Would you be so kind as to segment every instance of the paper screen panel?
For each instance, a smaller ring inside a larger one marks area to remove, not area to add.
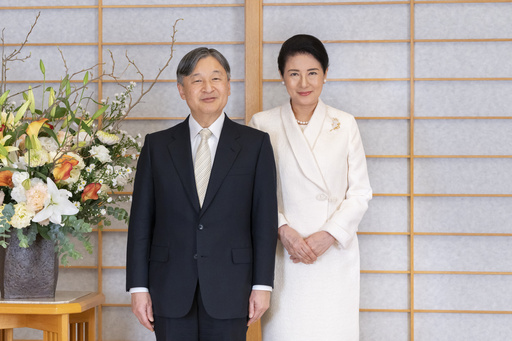
[[[435,117],[449,117],[454,116],[458,117],[469,116],[483,117],[502,116],[512,116],[512,81],[433,81],[416,82],[415,87],[415,116],[420,117],[430,116]]]
[[[424,274],[415,274],[415,309],[442,310],[483,311],[509,311],[512,304],[512,297],[510,294],[510,288],[512,284],[512,276],[508,275],[480,275]]]
[[[410,303],[409,287],[410,285],[409,276],[406,274],[379,274],[363,273],[361,276],[360,290],[361,294],[360,307],[362,309],[395,309],[408,310]]]
[[[361,270],[374,270],[397,271],[405,271],[409,270],[409,237],[400,235],[359,235]]]
[[[321,6],[299,6],[292,8],[287,6],[279,7],[264,7],[263,18],[264,22],[263,31],[263,41],[283,41],[296,34],[311,34],[322,40],[367,40],[390,39],[409,39],[409,5],[401,5],[361,6],[355,5],[353,6],[335,6],[331,7]],[[288,17],[292,10],[294,18],[304,18],[301,20],[282,20]],[[313,26],[307,18],[319,18],[323,20],[317,20]]]
[[[512,197],[416,197],[414,204],[414,224],[416,232],[474,233],[512,233]]]

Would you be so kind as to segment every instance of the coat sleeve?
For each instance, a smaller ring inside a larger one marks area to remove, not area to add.
[[[136,287],[149,287],[148,273],[149,271],[149,259],[154,221],[155,207],[154,190],[151,161],[149,136],[146,136],[144,145],[139,158],[137,165],[130,216],[128,231],[126,274],[126,290]]]
[[[276,187],[276,177],[275,162],[270,140],[268,134],[266,134],[262,142],[256,166],[255,178],[253,190],[253,198],[251,220],[251,228],[253,248],[253,285],[262,285],[273,286],[275,256],[277,240],[277,210]]]
[[[288,224],[288,222],[285,216],[282,212],[282,193],[279,185],[277,189],[278,209],[278,227]],[[256,114],[252,118],[248,125],[249,126],[256,129],[267,132],[268,133],[269,132],[265,130],[260,122],[261,122],[262,117]]]
[[[360,222],[368,207],[368,203],[372,196],[372,190],[370,186],[367,169],[365,153],[357,124],[354,118],[352,118],[349,140],[349,150],[347,159],[348,177],[348,188],[345,194],[345,198],[339,207],[321,229],[328,232],[335,237],[340,244],[344,247],[348,247],[356,234]]]

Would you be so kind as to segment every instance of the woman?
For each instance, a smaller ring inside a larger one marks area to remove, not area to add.
[[[329,62],[325,46],[316,38],[309,35],[295,35],[282,45],[278,59],[279,71],[290,98],[285,105],[254,115],[249,125],[270,133],[278,170],[279,238],[276,261],[275,287],[270,309],[262,318],[263,341],[355,341],[359,339],[359,251],[356,233],[372,195],[368,177],[365,156],[357,124],[353,116],[324,104],[319,97],[326,80]]]

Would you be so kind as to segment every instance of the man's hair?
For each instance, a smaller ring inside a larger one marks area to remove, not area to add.
[[[215,49],[203,47],[199,47],[187,53],[181,60],[177,68],[176,75],[177,73],[177,82],[182,85],[184,77],[189,76],[193,71],[200,60],[209,56],[211,56],[219,62],[226,72],[229,81],[230,79],[230,67],[228,62],[224,56],[220,52]]]
[[[308,54],[314,57],[321,65],[324,72],[325,73],[329,65],[329,58],[326,50],[322,42],[317,38],[313,36],[304,34],[299,34],[290,38],[284,42],[280,50],[278,58],[278,67],[280,73],[283,77],[285,65],[289,57],[292,57],[299,54]]]

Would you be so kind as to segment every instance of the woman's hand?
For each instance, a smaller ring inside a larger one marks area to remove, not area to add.
[[[335,242],[335,238],[329,233],[325,231],[320,231],[314,233],[305,239],[305,241],[312,250],[317,257],[319,257],[327,251]]]
[[[317,257],[311,248],[297,231],[287,225],[283,225],[278,229],[279,238],[283,245],[290,255],[290,259],[295,263],[301,262],[305,264],[311,264],[316,261]]]

